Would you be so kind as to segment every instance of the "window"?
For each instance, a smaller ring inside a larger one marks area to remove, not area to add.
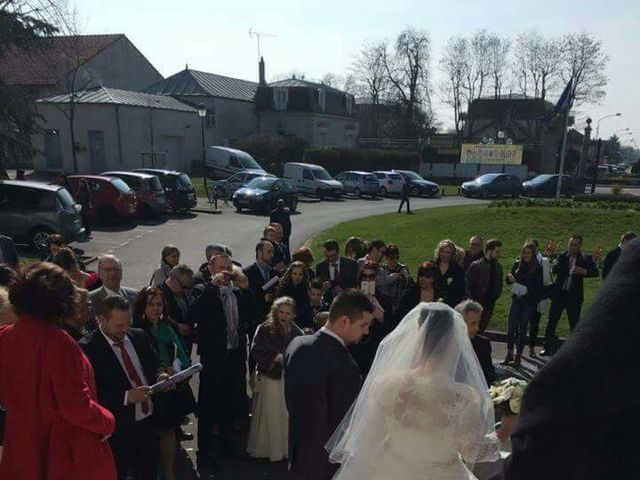
[[[230,154],[229,164],[231,167],[238,168],[242,168],[242,167],[239,160],[237,156],[232,154],[231,156]]]
[[[345,98],[345,107],[347,111],[348,115],[352,115],[353,111],[353,97],[350,95],[346,95]]]
[[[318,104],[320,108],[321,111],[324,112],[326,107],[326,92],[324,89],[320,88],[317,92],[318,92]]]
[[[55,130],[47,130],[45,133],[45,150],[46,164],[47,168],[58,169],[63,167],[62,161],[59,131]]]
[[[286,110],[288,102],[288,89],[283,87],[277,87],[273,89],[274,101],[274,106],[276,110]]]
[[[311,180],[311,181],[315,180],[315,178],[312,173],[309,169],[304,169],[303,172],[303,179],[307,180]]]
[[[215,128],[216,126],[216,114],[214,110],[212,109],[208,109],[205,118],[205,124],[207,128]]]

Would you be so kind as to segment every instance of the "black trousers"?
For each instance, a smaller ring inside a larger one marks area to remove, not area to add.
[[[573,331],[579,322],[582,303],[577,297],[564,294],[558,294],[552,299],[550,309],[548,322],[545,333],[545,346],[548,347],[555,343],[556,339],[556,331],[557,325],[564,310],[566,310],[571,332]]]
[[[398,213],[401,213],[403,207],[406,201],[407,209],[407,213],[410,213],[410,199],[407,195],[407,197],[403,197],[401,198],[401,202],[398,211]]]
[[[535,347],[537,338],[539,333],[539,329],[541,317],[541,313],[536,309],[531,319],[529,333],[529,347]]]
[[[110,439],[110,445],[113,453],[117,471],[118,480],[128,480],[128,474],[132,472],[134,480],[157,480],[159,455],[159,437],[151,416],[130,426],[119,428]]]
[[[248,416],[248,399],[246,391],[246,354],[244,345],[214,358],[201,357],[203,368],[200,374],[200,385],[198,399],[198,434],[197,443],[199,455],[206,457],[214,456],[215,435],[211,432],[214,425],[218,425],[221,445],[229,448],[233,442],[233,434],[235,426],[247,420]]]

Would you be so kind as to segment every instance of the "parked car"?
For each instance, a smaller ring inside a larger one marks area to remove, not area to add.
[[[76,204],[68,190],[62,186],[31,181],[20,181],[2,180],[0,184],[0,231],[5,235],[12,237],[15,241],[28,243],[40,250],[47,249],[49,234],[56,233],[62,235],[67,242],[72,242],[84,236],[84,229],[80,216],[81,206]]]
[[[230,199],[235,192],[240,188],[247,185],[252,179],[260,177],[276,177],[261,170],[246,170],[237,173],[225,180],[219,180],[214,182],[213,187],[216,191],[219,198]]]
[[[526,196],[536,197],[551,196],[555,196],[557,189],[559,174],[542,174],[532,179],[522,183],[522,194]],[[576,188],[575,179],[572,177],[564,174],[562,178],[561,193],[562,195],[571,196],[576,193]]]
[[[78,188],[78,183],[81,178],[86,179],[90,187],[92,208],[90,212],[90,219],[97,220],[103,223],[111,223],[117,220],[133,217],[137,214],[138,202],[135,192],[120,178],[94,175],[72,175],[67,177],[74,193]]]
[[[367,195],[373,197],[377,197],[380,189],[380,183],[375,175],[369,172],[357,171],[346,171],[336,175],[336,180],[343,184],[345,193],[353,193],[356,197],[360,197],[363,195]]]
[[[245,170],[258,170],[266,173],[263,168],[259,165],[251,155],[243,151],[221,146],[211,146],[206,150],[205,163],[206,169],[211,173],[213,178],[222,179],[226,179],[239,172]]]
[[[298,194],[296,189],[291,181],[287,179],[282,179],[272,176],[264,176],[253,179],[245,186],[237,190],[233,195],[233,203],[238,213],[244,208],[251,210],[260,210],[268,212],[274,209],[278,200],[283,199],[286,205],[293,211],[297,208],[298,200]]]
[[[302,194],[313,195],[322,200],[326,197],[332,197],[339,198],[344,192],[344,186],[340,182],[333,179],[329,173],[321,166],[312,164],[290,162],[285,164],[284,169],[283,177],[290,180],[296,188],[298,192]]]
[[[133,172],[140,172],[158,176],[166,194],[168,209],[175,212],[180,211],[187,211],[196,207],[197,201],[195,189],[188,174],[179,171],[148,168],[132,169]]]
[[[470,197],[474,197],[488,198],[492,196],[509,196],[515,198],[520,195],[522,188],[521,180],[517,176],[513,175],[498,173],[490,173],[478,177],[472,181],[464,182],[461,187],[461,192],[463,196]]]
[[[402,189],[404,182],[404,178],[400,173],[387,171],[375,171],[374,174],[378,179],[380,184],[379,195],[383,197],[387,196],[389,194],[401,194]]]
[[[439,185],[433,182],[423,179],[420,175],[415,172],[406,170],[398,170],[393,172],[399,173],[403,177],[404,181],[409,183],[411,196],[424,196],[433,197],[439,193]]]
[[[149,215],[163,213],[167,212],[167,197],[158,176],[139,172],[117,171],[107,171],[99,175],[116,177],[122,179],[136,194],[138,201],[138,213],[142,215]]]

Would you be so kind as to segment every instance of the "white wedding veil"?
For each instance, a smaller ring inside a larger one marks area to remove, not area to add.
[[[331,463],[343,464],[350,458],[358,457],[367,462],[375,461],[378,454],[384,451],[385,432],[370,428],[374,416],[381,414],[374,406],[382,390],[386,399],[400,393],[402,382],[386,381],[408,372],[427,377],[438,376],[440,382],[452,386],[453,391],[462,391],[469,400],[462,405],[453,401],[442,404],[442,411],[447,412],[452,418],[451,432],[462,432],[461,448],[455,448],[469,466],[476,461],[490,460],[485,456],[491,451],[493,458],[497,452],[494,431],[495,423],[493,405],[489,396],[485,378],[469,338],[465,322],[459,313],[442,303],[419,303],[380,344],[370,372],[358,397],[326,445]],[[421,381],[418,385],[429,385]]]

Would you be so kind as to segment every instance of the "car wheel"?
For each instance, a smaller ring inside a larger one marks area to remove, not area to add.
[[[387,189],[385,187],[381,187],[379,191],[379,195],[382,197],[386,197],[388,193]]]
[[[322,189],[317,189],[315,193],[317,198],[321,199],[319,200],[324,200],[324,193]]]
[[[46,227],[35,227],[31,232],[29,237],[31,245],[36,249],[40,251],[48,250],[49,246],[49,235],[54,232]]]
[[[481,197],[485,199],[489,198],[490,195],[488,189],[487,190],[486,188],[481,191]]]
[[[419,189],[416,187],[412,187],[410,191],[410,195],[416,197],[418,197],[420,194]]]
[[[360,198],[362,195],[362,193],[360,189],[359,188],[355,188],[353,192],[354,196],[357,196],[355,197]]]
[[[298,199],[297,197],[293,197],[290,203],[290,212],[295,212],[297,208],[298,203]]]
[[[242,208],[240,204],[236,201],[234,201],[234,206],[236,210],[236,212],[240,213],[242,210]]]

